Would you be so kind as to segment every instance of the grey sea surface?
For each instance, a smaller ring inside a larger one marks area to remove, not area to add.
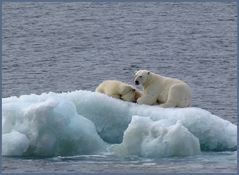
[[[40,94],[44,92],[64,92],[78,90],[89,90],[93,91],[100,82],[106,79],[116,79],[133,84],[133,72],[139,69],[147,69],[159,74],[184,80],[193,88],[193,106],[205,109],[218,116],[237,124],[237,97],[236,88],[237,84],[236,31],[236,21],[237,15],[235,2],[178,2],[141,2],[135,3],[125,2],[85,3],[81,2],[77,3],[5,3],[3,4],[2,63],[2,97],[18,96],[35,93]],[[237,152],[208,152],[198,156],[186,157],[178,157],[158,159],[145,159],[137,157],[121,158],[110,155],[86,155],[69,157],[37,158],[3,157],[2,162],[3,172],[136,172],[216,172],[237,172]]]

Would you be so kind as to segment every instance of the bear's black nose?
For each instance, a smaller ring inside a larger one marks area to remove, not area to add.
[[[135,82],[136,85],[139,85],[139,81],[137,79]]]

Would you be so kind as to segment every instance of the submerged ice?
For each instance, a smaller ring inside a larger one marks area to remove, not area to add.
[[[75,91],[61,94],[53,93],[46,93],[39,95],[25,95],[18,97],[2,98],[2,154],[8,156],[49,156],[66,155],[89,154],[100,154],[108,151],[111,153],[121,155],[136,155],[146,157],[184,156],[191,155],[200,154],[200,151],[225,151],[236,150],[237,144],[237,126],[230,122],[216,116],[205,110],[198,108],[162,108],[155,106],[140,105],[115,99],[102,94],[88,91]]]

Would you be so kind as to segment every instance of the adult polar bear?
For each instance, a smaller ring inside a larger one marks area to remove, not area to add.
[[[180,80],[173,78],[161,76],[157,74],[151,72],[147,70],[140,70],[135,73],[135,77],[134,81],[136,85],[137,85],[141,84],[144,88],[143,95],[139,98],[137,99],[137,103],[140,104],[147,104],[149,105],[160,104],[161,107],[187,107],[191,106],[192,100],[192,95],[190,87],[184,82]]]

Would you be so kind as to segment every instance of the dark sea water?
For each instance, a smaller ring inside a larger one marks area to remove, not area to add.
[[[3,35],[2,78],[2,97],[18,96],[32,93],[39,94],[50,91],[57,92],[63,92],[77,90],[93,90],[104,79],[116,79],[133,84],[133,74],[136,69],[148,69],[156,73],[185,80],[193,89],[193,106],[205,109],[218,116],[237,124],[236,70],[237,66],[236,51],[236,2],[230,2],[226,3],[214,2],[201,3],[197,2],[177,3],[156,2],[120,3],[81,3],[3,3]],[[79,156],[67,157],[57,157],[44,159],[36,158],[3,158],[2,164],[4,172],[145,172],[236,172],[237,164],[236,152],[208,152],[198,156],[174,158],[154,159],[133,158],[123,159],[108,155]]]

